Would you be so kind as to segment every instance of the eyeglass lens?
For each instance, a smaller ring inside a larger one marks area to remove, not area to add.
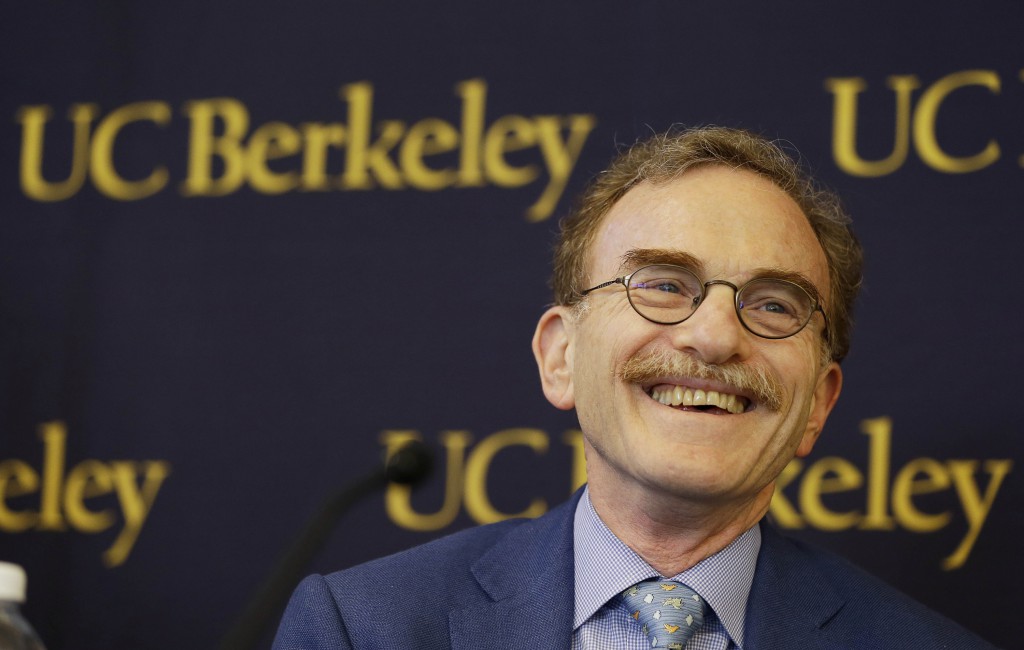
[[[738,314],[745,326],[758,335],[770,338],[788,337],[800,330],[810,319],[815,308],[813,299],[798,285],[780,279],[762,278],[753,280],[740,287],[736,300]],[[704,297],[705,286],[695,274],[682,267],[667,265],[655,265],[639,269],[628,279],[627,296],[634,309],[643,317],[654,322],[666,324],[678,323],[688,318],[696,311]]]

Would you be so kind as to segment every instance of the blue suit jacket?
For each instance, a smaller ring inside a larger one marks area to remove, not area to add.
[[[298,586],[284,615],[274,643],[274,650],[369,648],[471,649],[501,648],[566,650],[570,648],[574,607],[573,518],[579,492],[569,501],[536,520],[516,520],[475,528],[387,557],[327,576],[309,576]],[[762,542],[746,615],[745,650],[822,649],[992,649],[991,645],[836,556],[784,538],[762,522]]]

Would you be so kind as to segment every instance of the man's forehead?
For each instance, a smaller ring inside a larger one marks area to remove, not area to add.
[[[664,263],[688,266],[701,276],[744,281],[756,275],[783,276],[791,274],[800,278],[826,300],[829,291],[827,263],[824,252],[807,218],[793,199],[767,179],[751,172],[715,166],[693,170],[675,179],[658,184],[642,183],[631,189],[612,207],[598,230],[589,260],[592,280],[602,281],[614,274],[625,274],[646,264]]]

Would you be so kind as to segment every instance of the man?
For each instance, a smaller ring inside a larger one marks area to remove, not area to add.
[[[792,458],[810,453],[842,388],[841,360],[849,348],[850,313],[860,281],[861,251],[835,198],[816,189],[787,156],[771,143],[740,130],[707,128],[653,137],[624,153],[595,181],[563,224],[553,272],[556,303],[540,319],[532,344],[546,397],[559,409],[576,409],[584,437],[589,483],[574,499],[537,520],[504,522],[471,530],[337,574],[307,578],[295,593],[278,632],[274,648],[616,648],[759,649],[802,648],[990,648],[984,641],[833,556],[784,539],[764,522],[777,476]]]

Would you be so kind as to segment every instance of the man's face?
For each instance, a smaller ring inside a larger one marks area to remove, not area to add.
[[[842,377],[837,364],[821,365],[822,316],[816,313],[807,327],[789,339],[762,339],[744,329],[735,313],[733,289],[712,284],[698,310],[683,323],[669,326],[648,322],[631,309],[621,284],[591,292],[582,315],[575,319],[570,308],[554,307],[542,319],[534,342],[547,396],[559,408],[576,408],[585,439],[590,483],[633,488],[699,501],[726,502],[769,495],[775,478],[793,456],[808,454],[839,392]],[[678,179],[661,185],[642,184],[629,191],[604,218],[589,255],[589,286],[630,273],[647,263],[699,263],[702,280],[722,279],[739,286],[757,276],[798,273],[816,288],[825,304],[829,305],[827,260],[811,228],[796,203],[769,181],[749,172],[713,165],[689,171]],[[737,396],[740,409],[663,404],[685,391]],[[757,371],[767,377],[777,403],[758,395],[750,378]],[[670,364],[675,359],[728,369],[733,375],[703,372],[685,364]],[[653,367],[636,369],[638,358],[659,358]]]

